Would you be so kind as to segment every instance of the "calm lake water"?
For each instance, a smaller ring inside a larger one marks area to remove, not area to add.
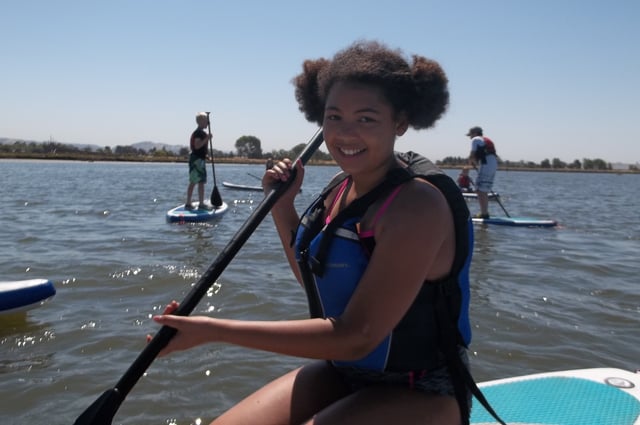
[[[181,300],[230,240],[261,200],[262,193],[239,192],[224,188],[221,181],[257,185],[263,166],[216,164],[217,186],[230,211],[217,222],[207,225],[172,225],[165,222],[166,211],[184,201],[187,175],[186,164],[137,164],[0,160],[0,208],[4,222],[0,244],[0,280],[47,278],[54,282],[59,293],[50,302],[24,315],[0,318],[0,417],[5,424],[70,424],[106,390],[113,387],[145,346],[145,335],[159,329],[149,318],[172,299]],[[503,204],[511,215],[558,219],[560,227],[551,229],[476,226],[472,282],[472,323],[474,330],[471,352],[473,372],[478,381],[543,371],[606,366],[634,370],[640,367],[640,197],[640,175],[506,172],[499,171],[494,189],[502,195]],[[113,424],[205,424],[236,401],[272,378],[306,361],[228,346],[210,345],[166,358],[156,359],[122,404]],[[307,317],[306,299],[287,266],[271,218],[267,216],[194,312],[243,319],[286,319]],[[309,166],[298,204],[300,210],[309,203],[337,168]],[[500,207],[492,202],[491,213],[501,215]],[[211,169],[206,194],[211,194]],[[478,211],[476,203],[469,204],[473,213]]]

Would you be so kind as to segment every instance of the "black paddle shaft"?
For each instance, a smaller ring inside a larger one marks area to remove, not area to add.
[[[286,182],[282,182],[269,192],[200,278],[173,314],[187,317],[194,309],[250,236],[266,216],[277,201],[293,182],[297,172],[295,164],[290,177]],[[129,368],[113,388],[104,393],[75,420],[74,425],[109,425],[122,402],[159,353],[176,333],[176,329],[163,325],[161,328],[138,356]],[[305,165],[323,141],[323,134],[320,129],[313,138],[306,146],[297,159]]]
[[[214,166],[213,153],[213,148],[211,134],[211,125],[209,117],[210,117],[210,112],[206,112],[208,120],[207,122],[208,128],[208,134],[210,150],[213,178],[214,182],[214,186],[216,186],[215,165]]]
[[[213,179],[213,187],[210,198],[210,201],[214,208],[219,208],[223,203],[222,199],[217,186],[216,180],[215,165],[211,133],[210,112],[206,112],[207,116],[208,128],[208,135],[209,141],[211,162]]]

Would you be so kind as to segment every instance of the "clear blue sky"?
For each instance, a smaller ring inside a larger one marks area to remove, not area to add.
[[[23,0],[2,2],[0,31],[0,137],[92,144],[103,146],[126,145],[146,140],[175,145],[186,144],[198,110],[212,111],[215,148],[230,152],[240,135],[258,136],[264,150],[287,149],[310,138],[316,130],[297,109],[290,80],[300,71],[303,59],[329,56],[358,39],[376,39],[411,54],[417,53],[439,61],[450,78],[451,105],[434,129],[408,133],[398,141],[397,149],[418,151],[435,160],[450,156],[467,156],[470,146],[465,134],[470,126],[481,125],[496,144],[500,157],[511,161],[561,158],[565,162],[586,158],[625,163],[639,163],[640,75],[640,1],[538,0],[433,1],[429,0],[359,1],[136,0],[82,1]]]

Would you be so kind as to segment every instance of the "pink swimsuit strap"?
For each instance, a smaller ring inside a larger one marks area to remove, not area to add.
[[[387,197],[382,205],[378,210],[371,223],[370,229],[359,232],[359,236],[363,238],[366,237],[374,237],[374,231],[375,225],[387,209],[391,203],[400,191],[402,188],[402,184],[394,189],[392,193]]]
[[[363,231],[359,232],[359,237],[373,237],[375,225],[387,209],[391,203],[395,198],[402,188],[402,184],[394,189],[390,195],[386,198],[384,202],[378,210],[372,221],[370,229]],[[329,212],[333,211],[334,208],[339,199],[342,197],[345,190],[348,185],[350,179],[348,177],[341,185],[330,207]],[[331,214],[328,214],[325,220],[325,225],[328,225],[331,221]]]
[[[343,181],[330,207],[329,212],[329,213],[325,219],[325,225],[328,225],[331,221],[331,213],[333,210],[336,204],[341,198],[347,186],[350,179],[351,178],[348,178]]]

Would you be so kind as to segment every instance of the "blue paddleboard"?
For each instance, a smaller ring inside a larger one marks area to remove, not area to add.
[[[203,209],[197,209],[198,205],[198,202],[193,202],[192,205],[194,209],[190,210],[184,209],[184,203],[170,210],[166,214],[166,220],[170,223],[194,223],[211,221],[221,217],[228,209],[228,205],[224,202],[218,207],[211,210]]]
[[[11,314],[25,311],[39,306],[56,294],[56,290],[52,282],[46,279],[28,279],[30,280],[10,281],[0,281],[0,314]]]
[[[592,368],[535,374],[492,381],[478,384],[490,404],[499,416],[508,424],[533,425],[640,425],[640,374],[613,368]],[[474,398],[471,416],[471,425],[493,425],[497,423],[478,401]]]

